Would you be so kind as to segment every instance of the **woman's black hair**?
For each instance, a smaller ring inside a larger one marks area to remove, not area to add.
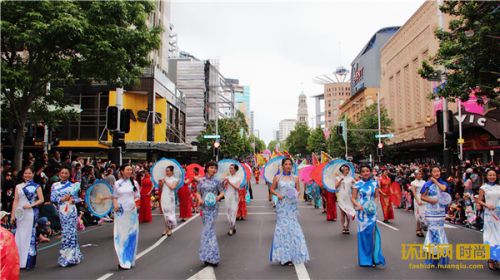
[[[485,181],[488,182],[487,176],[489,172],[494,172],[497,176],[497,178],[495,182],[497,185],[499,182],[499,172],[494,169],[488,169],[484,174]]]
[[[293,166],[293,162],[291,158],[287,157],[285,157],[282,161],[282,166],[285,166],[283,165],[287,162],[285,161],[290,161]]]
[[[126,167],[130,167],[132,168],[130,164],[124,164],[120,166],[119,169],[120,172],[123,172]],[[132,179],[132,176],[127,179],[130,180],[130,184],[131,183],[133,187],[133,191],[136,192],[137,190],[137,188]]]
[[[174,170],[174,166],[170,165],[166,167],[166,170],[170,170],[172,173]]]
[[[68,171],[71,175],[71,171],[69,167],[64,165],[65,166],[61,166],[59,169],[58,174],[61,170],[65,169],[68,170]]]
[[[360,173],[363,168],[368,168],[370,172],[372,171],[372,167],[370,165],[365,164],[361,165],[359,171],[360,169]]]
[[[233,166],[236,172],[237,171],[239,170],[239,166],[236,164],[231,164],[232,168]]]
[[[208,168],[211,166],[215,166],[217,170],[218,166],[218,164],[214,161],[210,161],[206,163],[205,166],[205,172],[206,174],[208,172]]]
[[[441,172],[441,168],[437,165],[434,165],[430,167],[430,171],[432,175],[432,170],[436,168]]]

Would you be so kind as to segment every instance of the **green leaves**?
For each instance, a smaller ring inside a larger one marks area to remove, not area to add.
[[[294,130],[289,135],[286,140],[286,147],[291,155],[299,154],[303,156],[309,154],[310,150],[308,148],[308,140],[310,133],[309,127],[303,123],[297,123]]]

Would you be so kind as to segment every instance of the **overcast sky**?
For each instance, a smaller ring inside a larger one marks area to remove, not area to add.
[[[348,70],[352,61],[375,32],[383,27],[403,25],[424,1],[420,0],[390,1],[349,1],[174,1],[171,5],[171,18],[178,36],[178,43],[181,50],[186,51],[201,59],[215,58],[220,60],[220,71],[225,77],[239,79],[241,84],[250,86],[250,107],[255,113],[255,127],[267,144],[273,137],[273,131],[278,129],[279,120],[287,118],[296,118],[298,98],[302,89],[308,97],[322,93],[322,86],[313,82],[313,78],[322,74],[332,73],[338,65],[344,65]],[[310,120],[314,115],[314,98],[308,98]]]

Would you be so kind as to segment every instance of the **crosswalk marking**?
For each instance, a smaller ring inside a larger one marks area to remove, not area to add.
[[[210,266],[207,266],[194,275],[187,279],[190,280],[214,280],[216,279],[215,272],[214,268]]]
[[[304,264],[302,263],[300,264],[293,265],[295,266],[296,273],[299,280],[309,280],[310,278],[307,270]]]
[[[396,231],[399,231],[399,229],[397,229],[397,228],[387,224],[379,220],[377,220],[377,224],[378,223],[387,227]]]

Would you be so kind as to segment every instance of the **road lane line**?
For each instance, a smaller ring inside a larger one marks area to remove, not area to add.
[[[454,226],[448,224],[444,224],[445,229],[446,228],[457,229],[457,228],[458,227]]]
[[[310,278],[307,270],[304,264],[302,262],[301,264],[297,264],[293,265],[295,266],[296,273],[299,280],[309,280]]]
[[[169,237],[165,235],[166,236],[162,236],[159,240],[149,247],[138,254],[136,258],[136,262],[138,260],[145,255],[150,252],[157,247],[165,240]],[[172,230],[173,234],[175,232],[196,218],[201,214],[196,214],[186,221]],[[96,279],[99,280],[105,280],[112,276],[113,274],[115,274],[110,272],[105,274],[98,278]]]
[[[79,237],[84,234],[90,232],[106,227],[107,224],[103,225],[97,226],[94,228],[92,228],[88,230],[86,230],[78,234],[78,238]],[[38,249],[37,251],[40,252],[44,250],[48,249],[57,245],[61,243],[61,240],[58,241],[51,244]],[[54,238],[56,238],[55,236]]]
[[[216,277],[215,272],[213,267],[209,266],[207,266],[198,272],[194,275],[187,279],[190,280],[216,280]]]
[[[377,223],[381,224],[387,227],[396,231],[399,231],[399,229],[397,229],[397,228],[387,224],[379,220],[377,220]]]

